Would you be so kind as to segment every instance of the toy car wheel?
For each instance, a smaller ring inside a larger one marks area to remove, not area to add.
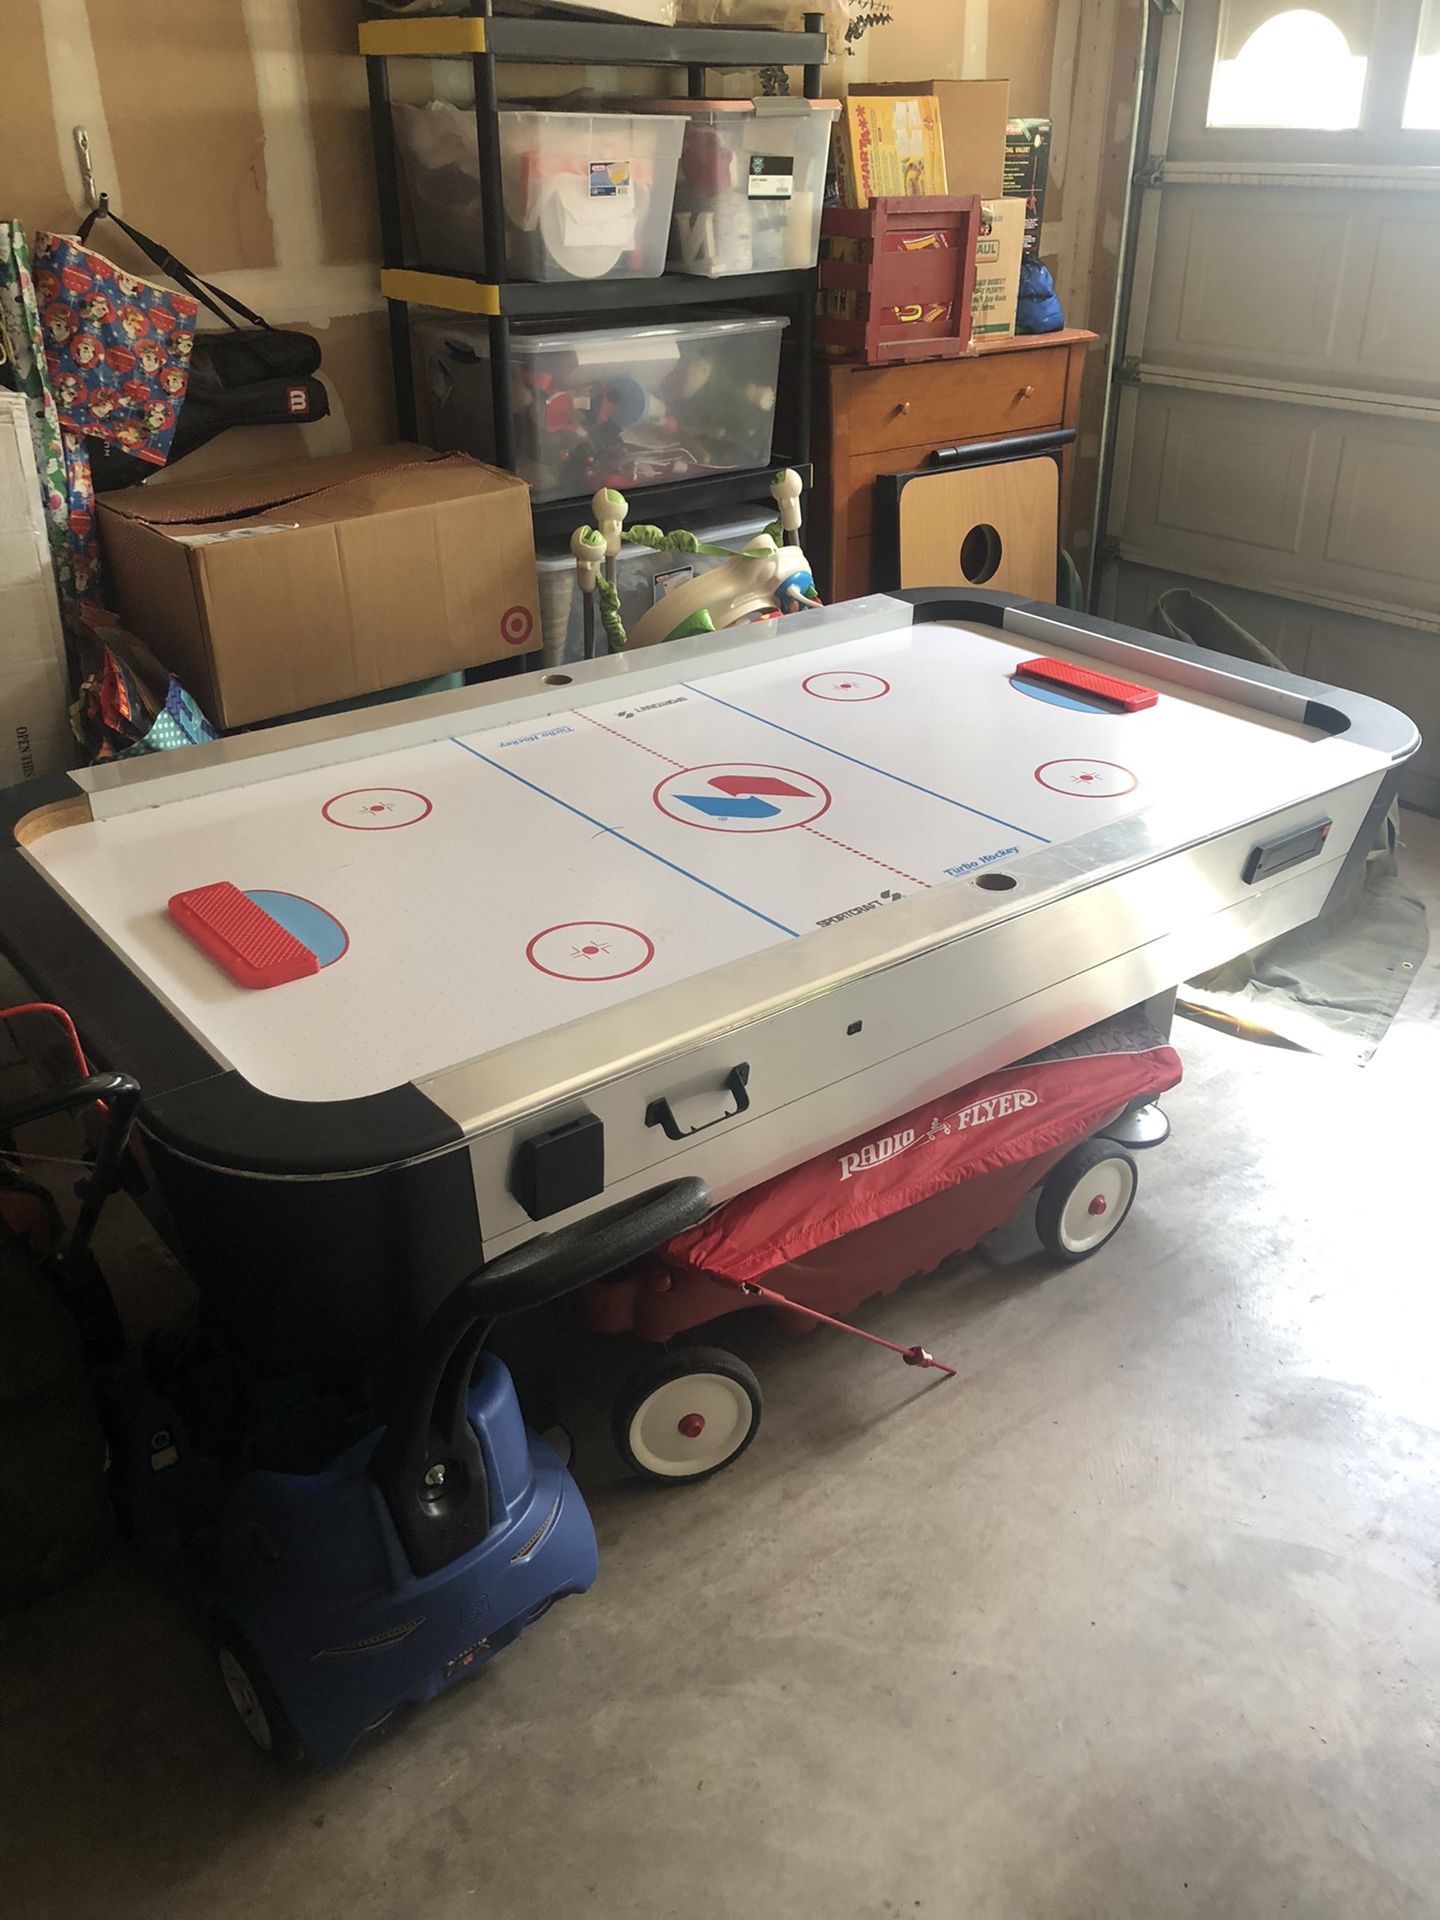
[[[614,1415],[614,1439],[625,1464],[642,1477],[671,1483],[700,1481],[730,1465],[750,1445],[761,1422],[762,1400],[759,1382],[752,1370],[733,1355],[719,1349],[691,1348],[669,1354],[636,1377],[617,1399]]]
[[[280,1763],[291,1763],[304,1758],[300,1740],[266,1674],[248,1645],[233,1628],[221,1628],[216,1651],[217,1665],[228,1696],[243,1727],[256,1746]]]
[[[1037,1235],[1047,1251],[1060,1260],[1074,1262],[1090,1257],[1112,1237],[1125,1220],[1135,1197],[1138,1176],[1135,1160],[1129,1152],[1108,1140],[1092,1139],[1075,1148],[1052,1169],[1041,1186],[1035,1221]]]

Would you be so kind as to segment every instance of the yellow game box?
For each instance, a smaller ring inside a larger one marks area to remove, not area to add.
[[[887,196],[943,195],[947,189],[939,106],[935,96],[851,96],[846,99],[844,115],[836,130],[836,173],[840,205],[863,210],[876,198]]]

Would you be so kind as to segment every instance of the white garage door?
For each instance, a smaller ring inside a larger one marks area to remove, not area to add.
[[[1100,610],[1143,625],[1165,587],[1193,586],[1258,635],[1297,670],[1372,693],[1409,711],[1428,738],[1407,779],[1406,798],[1440,809],[1440,0],[1323,0],[1313,9],[1275,0],[1186,0],[1184,14],[1167,17],[1160,41],[1160,83],[1139,216],[1130,321],[1125,342],[1099,595]]]

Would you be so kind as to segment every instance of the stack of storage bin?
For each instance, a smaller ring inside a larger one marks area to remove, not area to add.
[[[750,101],[655,100],[602,110],[504,109],[499,117],[507,274],[513,279],[568,283],[625,278],[661,281],[668,253],[671,272],[711,277],[808,268],[816,261],[829,134],[837,104],[785,98]],[[757,313],[714,313],[668,323],[595,326],[518,322],[511,335],[515,467],[541,501],[763,466],[770,458],[783,317]],[[474,112],[438,101],[392,107],[415,266],[437,272],[483,275],[485,242]],[[417,320],[413,335],[421,432],[437,448],[495,458],[494,405],[486,324],[435,313]],[[663,282],[655,288],[657,310],[665,305]]]

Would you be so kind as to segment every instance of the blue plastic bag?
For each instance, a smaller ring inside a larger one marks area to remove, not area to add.
[[[1055,291],[1051,271],[1037,260],[1027,259],[1021,263],[1016,322],[1017,332],[1023,334],[1042,334],[1061,330],[1065,325],[1063,312]]]

